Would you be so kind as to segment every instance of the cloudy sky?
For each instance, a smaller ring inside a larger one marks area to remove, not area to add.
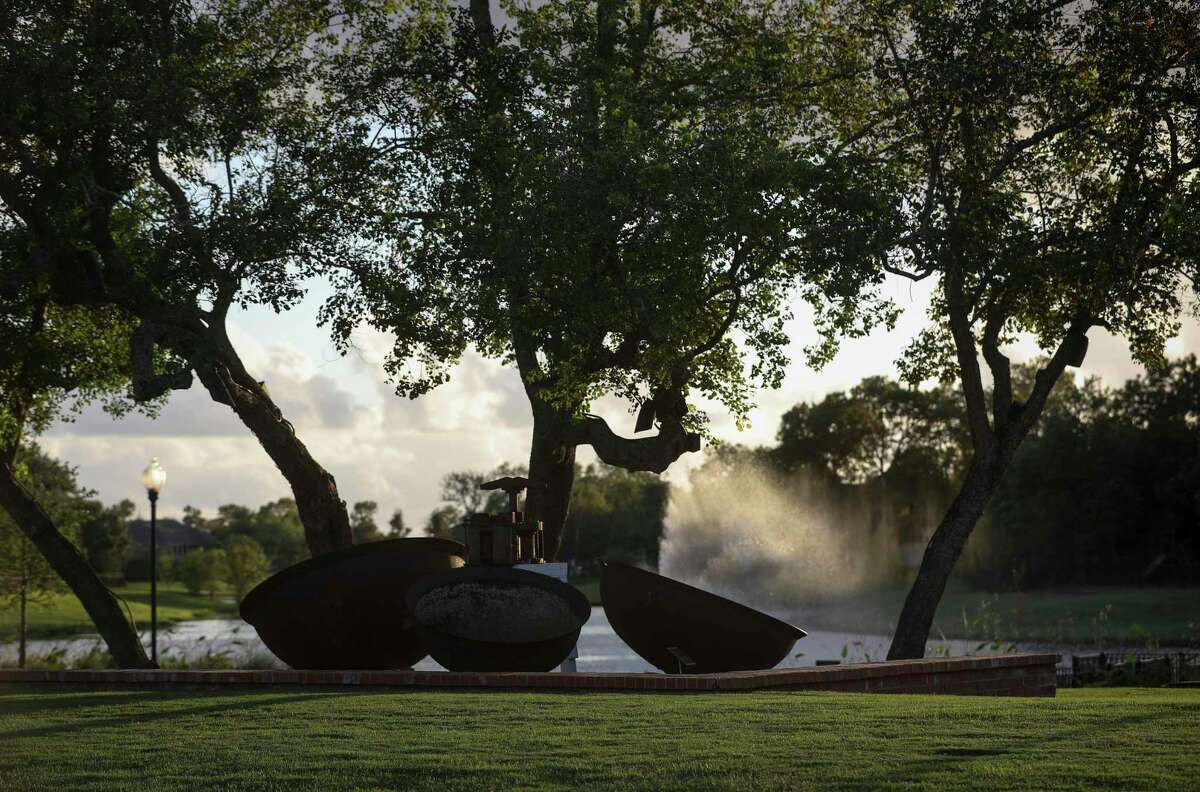
[[[334,475],[346,501],[377,500],[383,520],[399,507],[410,523],[421,524],[438,503],[439,480],[448,470],[489,470],[502,461],[525,462],[532,419],[516,372],[470,354],[454,372],[450,382],[415,402],[394,396],[380,365],[390,344],[386,336],[367,330],[358,333],[356,353],[341,358],[314,319],[324,294],[317,284],[297,309],[281,316],[258,308],[233,315],[230,332],[249,369],[263,380],[316,459]],[[116,420],[90,409],[72,423],[56,426],[41,439],[46,450],[78,467],[80,481],[108,502],[128,497],[145,506],[139,476],[151,456],[158,456],[170,476],[159,507],[165,515],[177,515],[188,503],[210,512],[223,503],[257,504],[290,494],[286,483],[253,437],[227,407],[213,403],[199,386],[175,393],[156,421],[137,416]],[[782,389],[760,393],[750,427],[740,432],[720,409],[709,410],[718,438],[752,445],[772,442],[781,414],[793,404],[852,386],[864,376],[895,373],[894,360],[923,324],[930,285],[897,280],[886,286],[905,311],[896,330],[845,343],[836,361],[819,372],[805,367],[800,350],[815,338],[808,313],[799,305],[789,329],[794,359]],[[1137,372],[1123,343],[1093,328],[1087,364],[1080,374],[1096,374],[1115,384]],[[613,400],[595,406],[618,432],[631,433],[634,422],[625,405]],[[1191,321],[1169,347],[1171,356],[1200,350],[1200,326]],[[681,483],[700,455],[688,455],[665,474]],[[1037,353],[1031,343],[1010,351],[1017,360]],[[579,456],[582,463],[595,459],[586,448]]]

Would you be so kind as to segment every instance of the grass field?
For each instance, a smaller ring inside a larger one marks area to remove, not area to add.
[[[1200,588],[1103,588],[1057,589],[993,593],[974,591],[953,582],[941,601],[931,638],[938,638],[939,630],[948,638],[1076,644],[1102,644],[1109,647],[1120,644],[1200,646]],[[908,588],[891,586],[858,593],[844,601],[833,601],[803,610],[801,627],[892,635]],[[570,581],[599,606],[599,576],[585,576]]]
[[[158,617],[160,626],[184,620],[211,618],[232,618],[237,616],[237,607],[228,593],[220,593],[214,598],[189,594],[180,582],[159,583],[158,592]],[[95,628],[78,600],[72,593],[58,594],[46,602],[33,604],[29,608],[29,634],[31,638],[49,638],[96,632]],[[113,589],[128,604],[138,627],[148,627],[150,618],[150,586],[148,582],[135,582]],[[15,606],[0,609],[0,641],[15,640],[18,627],[18,613]]]
[[[940,604],[931,638],[944,637],[1083,645],[1200,645],[1200,589],[1172,588],[1118,589],[1058,589],[995,593],[980,592],[953,585],[948,588]],[[832,601],[812,609],[803,627],[891,634],[908,589],[899,587],[863,592],[844,602]]]
[[[798,693],[677,695],[372,692],[258,690],[232,693],[155,691],[37,692],[10,686],[0,689],[0,790],[246,789],[412,789],[441,791],[475,789],[595,790],[960,789],[1195,789],[1200,773],[1200,690],[1119,689],[1062,691],[1056,700]]]

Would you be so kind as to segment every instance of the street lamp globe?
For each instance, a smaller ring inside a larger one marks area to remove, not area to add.
[[[151,460],[150,464],[144,471],[142,475],[142,481],[148,492],[157,495],[165,485],[167,477],[166,471],[160,464],[156,457]]]

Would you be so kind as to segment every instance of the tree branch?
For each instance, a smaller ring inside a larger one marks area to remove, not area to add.
[[[582,419],[575,419],[565,430],[564,443],[570,445],[590,445],[601,460],[606,464],[632,471],[646,471],[661,473],[685,453],[700,451],[701,441],[699,434],[685,432],[676,420],[666,419],[661,423],[659,433],[651,437],[633,439],[620,437],[614,433],[603,419],[597,416],[590,415]]]
[[[470,11],[479,45],[483,50],[492,50],[496,44],[494,32],[494,27],[490,11],[490,5],[489,0],[470,0]]]
[[[967,418],[973,446],[977,453],[989,449],[993,445],[994,435],[988,420],[986,400],[979,367],[975,342],[966,307],[963,302],[959,271],[954,267],[945,278],[949,325],[955,345],[960,377],[967,408]]]
[[[1013,403],[1010,359],[999,351],[999,336],[1005,322],[1006,314],[1004,307],[1005,301],[1001,300],[994,303],[989,311],[981,345],[984,358],[992,374],[993,382],[992,410],[993,414],[993,426],[997,432],[1001,431],[1007,423]]]
[[[140,402],[152,400],[172,390],[184,390],[190,388],[193,378],[190,370],[186,369],[157,374],[154,370],[153,361],[154,346],[168,335],[168,329],[153,322],[143,321],[130,337],[130,354],[132,377],[132,391],[134,400]]]

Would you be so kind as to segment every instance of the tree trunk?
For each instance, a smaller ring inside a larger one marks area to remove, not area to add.
[[[1002,465],[996,452],[981,460],[978,454],[973,461],[958,494],[927,545],[917,576],[906,598],[892,643],[887,656],[888,660],[924,658],[926,645],[936,612],[950,575],[972,531],[985,509],[1001,478]]]
[[[544,529],[546,560],[556,560],[561,547],[563,531],[568,514],[575,473],[576,446],[563,444],[560,428],[567,419],[547,404],[535,402],[533,406],[534,419],[529,466],[530,487],[526,498],[525,511],[527,520],[542,520]]]
[[[23,669],[26,667],[27,657],[27,580],[23,578],[19,595],[19,634],[18,657],[18,668]]]
[[[29,493],[16,479],[11,468],[0,464],[0,504],[81,602],[107,645],[110,653],[120,668],[153,668],[135,631],[123,613],[115,596],[102,582],[75,546],[60,533],[49,516]]]
[[[228,404],[255,436],[290,485],[305,532],[306,543],[311,554],[315,556],[352,545],[352,533],[345,501],[340,498],[334,477],[313,458],[273,400],[264,384],[249,375],[228,339],[218,338],[216,342],[222,363],[194,361],[194,369],[215,400]]]

